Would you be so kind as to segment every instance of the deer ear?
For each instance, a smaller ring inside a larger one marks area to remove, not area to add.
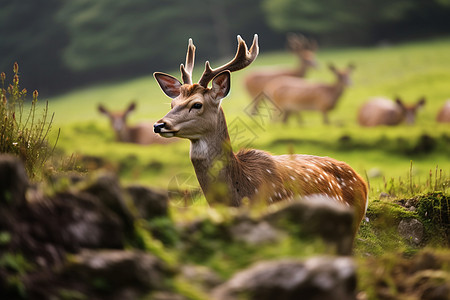
[[[181,82],[177,79],[174,77],[170,75],[158,72],[156,72],[153,74],[159,85],[165,94],[171,98],[176,98],[180,93]]]
[[[127,109],[126,108],[125,114],[128,115],[128,114],[136,109],[136,104],[135,102],[131,102]]]
[[[395,99],[395,103],[401,108],[404,109],[405,107],[404,103],[403,102],[400,97],[397,96]]]
[[[421,97],[418,101],[416,105],[418,107],[423,107],[426,103],[426,99],[425,97]]]
[[[211,90],[213,94],[215,99],[219,100],[227,96],[230,90],[230,84],[231,78],[230,71],[226,70],[213,77]]]
[[[334,64],[330,63],[328,65],[329,70],[335,73],[337,72],[337,70]]]
[[[98,107],[98,111],[101,113],[106,114],[108,113],[106,109],[103,105],[99,104]]]

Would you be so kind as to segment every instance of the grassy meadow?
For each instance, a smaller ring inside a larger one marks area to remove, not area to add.
[[[268,53],[261,49],[260,55],[250,67],[232,74],[232,86],[230,95],[222,101],[235,151],[242,147],[255,147],[275,154],[296,153],[328,156],[347,162],[371,182],[371,199],[387,189],[391,182],[409,182],[411,177],[416,184],[435,180],[434,175],[449,177],[450,171],[450,125],[436,124],[435,119],[438,110],[450,96],[450,38],[395,45],[387,45],[371,48],[319,49],[318,56],[320,67],[307,75],[310,80],[330,82],[334,79],[326,64],[333,63],[340,69],[350,63],[357,65],[352,77],[353,84],[345,92],[336,109],[329,114],[331,125],[323,125],[320,112],[303,112],[303,123],[299,125],[295,118],[291,118],[287,125],[275,121],[273,116],[263,115],[251,116],[247,113],[251,100],[244,88],[243,81],[246,75],[260,68],[271,67],[283,67],[290,68],[297,64],[296,57],[287,52]],[[117,143],[106,117],[98,113],[96,106],[100,103],[113,110],[124,109],[132,99],[137,102],[137,110],[129,117],[129,123],[152,122],[164,116],[169,109],[170,99],[163,94],[151,74],[137,79],[88,87],[49,99],[49,110],[55,112],[53,127],[54,137],[58,128],[62,129],[56,149],[67,155],[77,157],[101,157],[109,168],[117,170],[124,183],[136,182],[153,187],[168,188],[170,183],[183,184],[189,189],[198,186],[189,158],[189,142],[184,139],[172,144],[143,146]],[[422,96],[426,96],[426,106],[419,112],[414,126],[401,125],[397,127],[361,128],[356,121],[358,108],[367,99],[374,96],[384,96],[392,98],[398,95],[407,103],[415,102]],[[194,80],[198,79],[204,64],[198,59]],[[149,70],[149,72],[162,71],[181,77],[175,65],[173,70]],[[180,49],[180,63],[184,58],[184,49]],[[212,67],[219,65],[221,61],[212,61]],[[196,45],[200,50],[202,41],[197,41]],[[79,165],[73,160],[65,163]]]

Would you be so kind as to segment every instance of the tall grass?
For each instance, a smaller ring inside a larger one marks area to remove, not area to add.
[[[57,136],[53,146],[48,143],[48,136],[51,129],[54,115],[49,116],[48,109],[48,103],[47,101],[42,112],[38,112],[38,92],[36,89],[32,95],[32,100],[30,105],[26,105],[27,89],[20,89],[19,80],[19,67],[16,62],[13,67],[13,76],[12,83],[8,85],[6,82],[6,75],[3,71],[0,75],[2,88],[0,92],[0,118],[1,122],[0,133],[0,153],[6,153],[18,156],[24,163],[29,176],[33,178],[42,174],[43,167],[52,154],[58,138]]]

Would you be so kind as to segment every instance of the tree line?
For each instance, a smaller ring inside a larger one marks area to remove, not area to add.
[[[199,48],[197,56],[200,60],[232,56],[237,33],[250,40],[254,32],[259,34],[262,52],[285,48],[285,35],[289,32],[299,32],[317,40],[321,46],[352,45],[370,45],[383,41],[395,41],[422,38],[448,34],[450,30],[450,0],[276,0],[249,0],[245,1],[231,0],[190,0],[133,0],[125,1],[103,0],[92,1],[84,0],[73,1],[65,0],[32,0],[16,1],[0,0],[0,71],[8,73],[15,61],[19,62],[25,80],[24,85],[31,89],[39,89],[43,94],[56,93],[85,84],[108,80],[117,80],[145,74],[153,71],[171,69],[182,62],[188,38],[192,37]]]

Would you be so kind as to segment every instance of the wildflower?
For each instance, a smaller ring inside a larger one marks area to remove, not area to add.
[[[2,83],[3,84],[6,78],[6,75],[3,71],[1,74],[0,72],[0,76]]]
[[[14,77],[13,81],[15,85],[18,85],[19,81],[19,76],[16,74]]]
[[[13,68],[14,73],[17,74],[18,72],[19,67],[17,62],[15,62]]]
[[[33,99],[37,99],[38,95],[38,91],[36,90],[34,90],[33,95]]]

